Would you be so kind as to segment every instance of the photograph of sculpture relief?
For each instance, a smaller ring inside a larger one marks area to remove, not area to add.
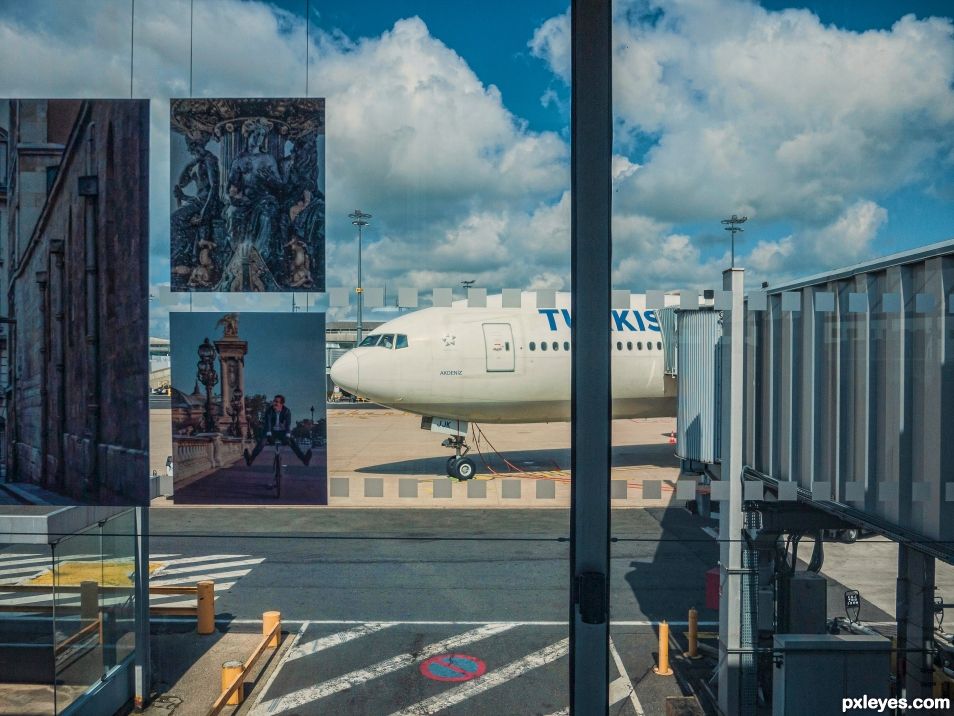
[[[255,99],[172,99],[171,104],[171,287],[177,291],[259,292],[272,291],[323,291],[325,287],[324,99]]]
[[[170,314],[173,501],[177,504],[327,504],[325,324],[323,313],[257,313],[174,312]]]

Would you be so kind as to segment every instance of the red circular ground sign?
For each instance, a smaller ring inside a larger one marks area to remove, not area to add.
[[[486,671],[486,664],[481,660],[470,655],[452,653],[454,654],[445,654],[433,657],[421,663],[420,670],[423,676],[432,680],[448,682],[461,682],[470,680],[483,675]]]

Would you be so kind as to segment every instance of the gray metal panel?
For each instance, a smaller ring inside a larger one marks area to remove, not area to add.
[[[869,515],[874,527],[923,537],[926,549],[937,549],[954,561],[954,502],[945,498],[954,487],[954,376],[954,316],[948,311],[954,290],[954,241],[902,255],[897,265],[885,260],[872,261],[854,272],[845,270],[769,290],[765,312],[750,311],[746,322],[745,451],[747,465],[777,480],[796,481],[805,491],[821,485],[831,485],[830,496],[814,495]],[[802,290],[801,311],[782,311],[782,291]],[[818,294],[833,294],[835,310],[827,311]]]
[[[656,310],[656,314],[660,329],[664,355],[664,372],[669,375],[677,375],[678,364],[677,359],[678,348],[677,331],[677,320],[675,307]]]
[[[717,462],[717,437],[722,428],[719,414],[721,407],[721,357],[718,348],[722,334],[721,313],[709,310],[680,311],[678,315],[678,353],[677,369],[679,384],[677,408],[677,455],[682,458],[711,464]]]

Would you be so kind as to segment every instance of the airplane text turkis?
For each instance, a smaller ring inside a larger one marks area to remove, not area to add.
[[[642,332],[647,330],[659,332],[660,330],[655,312],[651,310],[642,311],[625,309],[623,310],[611,310],[612,330],[619,332]],[[558,331],[558,320],[568,329],[571,325],[571,315],[568,309],[538,309],[539,314],[546,316],[550,331]]]

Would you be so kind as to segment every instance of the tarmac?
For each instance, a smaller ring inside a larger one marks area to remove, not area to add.
[[[154,508],[175,505],[256,504],[267,506],[287,504],[356,508],[568,508],[570,503],[570,428],[568,423],[493,425],[479,425],[468,441],[472,448],[468,456],[476,463],[478,472],[474,480],[458,481],[446,475],[446,463],[454,452],[440,445],[446,435],[420,430],[421,417],[395,410],[360,404],[354,407],[339,406],[328,411],[327,474],[321,474],[321,453],[316,451],[311,468],[303,468],[287,448],[283,448],[286,481],[281,500],[271,486],[271,452],[265,449],[251,469],[239,462],[177,490],[172,500],[161,496],[152,502]],[[670,437],[676,425],[673,418],[614,421],[611,481],[611,495],[615,507],[665,506],[672,499],[679,466]]]

